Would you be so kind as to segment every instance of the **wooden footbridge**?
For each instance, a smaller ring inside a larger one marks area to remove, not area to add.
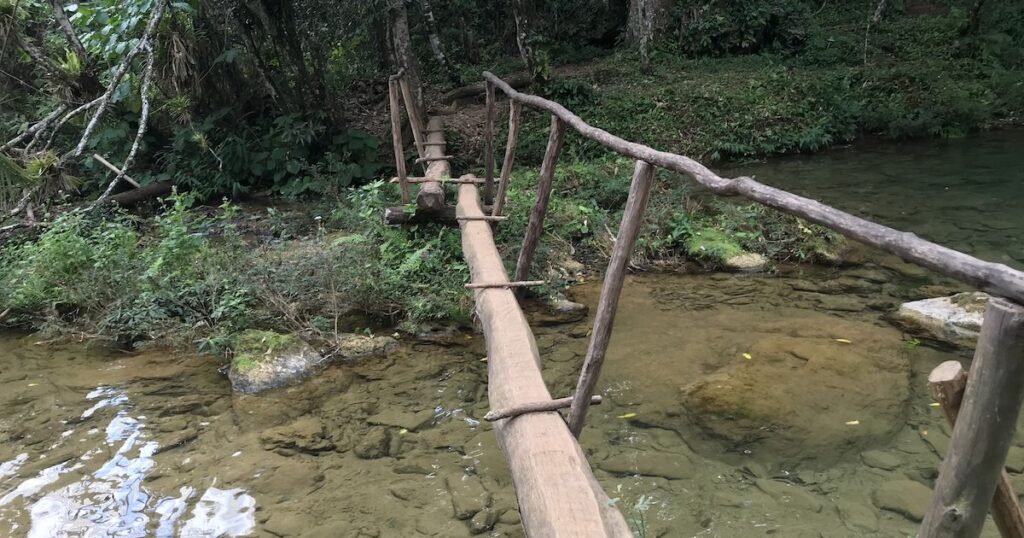
[[[453,180],[445,148],[442,117],[433,117],[424,125],[402,72],[390,78],[390,97],[393,143],[403,206],[387,210],[384,219],[391,224],[434,221],[457,223],[461,230],[463,251],[471,273],[477,313],[484,330],[488,353],[490,414],[514,481],[523,527],[530,537],[619,537],[632,535],[623,516],[600,487],[578,442],[590,403],[600,400],[593,395],[608,345],[630,255],[641,226],[656,166],[687,175],[717,195],[741,197],[830,228],[845,236],[991,293],[969,374],[956,362],[944,363],[933,371],[928,381],[954,427],[950,443],[935,484],[932,501],[918,536],[922,538],[973,538],[979,536],[989,510],[1003,538],[1024,538],[1024,514],[1005,476],[1004,466],[1024,394],[1024,274],[1004,265],[987,262],[744,177],[726,180],[692,159],[630,142],[590,125],[558,103],[519,92],[494,75],[484,72],[486,88],[485,177],[465,175]],[[554,400],[541,377],[541,357],[516,295],[525,287],[542,283],[528,280],[532,259],[538,245],[551,194],[553,177],[566,127],[636,162],[624,213],[606,273],[586,356],[574,395]],[[493,240],[492,226],[500,222],[517,143],[523,105],[551,113],[549,140],[540,170],[536,199],[511,281]],[[498,89],[509,101],[508,136],[502,166],[495,178],[494,144]],[[400,101],[404,101],[424,176],[408,176],[401,132]],[[458,185],[456,205],[445,203],[445,183]],[[418,185],[415,213],[408,212],[413,185]],[[567,419],[558,410],[569,407]]]

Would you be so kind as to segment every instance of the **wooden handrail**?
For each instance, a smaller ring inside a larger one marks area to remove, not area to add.
[[[729,179],[723,178],[693,159],[684,156],[657,150],[641,144],[630,142],[590,125],[561,105],[541,97],[519,92],[491,73],[485,71],[484,78],[514,101],[550,112],[585,137],[595,141],[623,155],[693,177],[698,183],[719,195],[739,195],[756,202],[824,226],[866,244],[992,293],[1010,298],[1018,302],[1024,302],[1024,273],[1002,264],[984,261],[963,253],[922,239],[911,233],[903,232],[860,218],[813,200],[762,184],[748,177]]]

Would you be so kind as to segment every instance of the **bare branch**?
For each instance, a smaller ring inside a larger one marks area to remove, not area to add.
[[[138,45],[129,52],[118,66],[110,83],[105,92],[102,96],[98,108],[90,120],[78,144],[74,150],[62,157],[62,161],[71,156],[77,157],[81,155],[88,141],[110,103],[111,97],[130,67],[133,60],[144,47],[149,47],[151,39],[157,25],[163,14],[166,4],[165,0],[160,0],[156,5],[144,32],[143,36]]]
[[[127,179],[126,173],[133,163],[147,128],[150,105],[149,94],[154,69],[155,57],[152,45],[146,41],[147,62],[140,91],[141,109],[138,128],[134,142],[120,170],[97,201],[97,203],[107,198],[120,180]],[[131,181],[138,188],[138,183]]]
[[[100,102],[101,98],[97,98],[92,101],[80,106],[64,115],[54,128],[49,137],[46,144],[43,149],[43,152],[50,148],[57,134],[64,125],[73,117],[91,108]]]
[[[50,0],[54,15],[71,48],[83,65],[88,62],[88,54],[75,32],[65,11],[61,0]]]
[[[57,117],[67,109],[67,105],[60,105],[55,110],[38,122],[27,129],[22,133],[9,141],[0,147],[0,152],[5,151],[29,136],[33,136],[38,132],[44,129]]]

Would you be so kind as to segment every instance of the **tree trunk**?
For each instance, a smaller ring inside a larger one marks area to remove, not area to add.
[[[985,0],[975,0],[972,5],[969,11],[967,33],[970,35],[975,35],[979,33],[980,29],[980,13]]]
[[[533,23],[535,19],[531,0],[512,0],[512,9],[516,27],[516,41],[521,56],[531,76],[535,81],[543,83],[548,77],[546,69],[540,64],[535,46],[536,40],[533,32],[535,31]]]
[[[629,11],[626,36],[628,42],[639,48],[640,54],[645,67],[649,65],[650,53],[650,48],[657,35],[665,26],[665,20],[672,0],[631,0]]]
[[[77,56],[83,66],[87,64],[89,60],[88,55],[81,42],[75,33],[69,19],[66,14],[61,0],[50,0],[54,16],[66,38],[71,49]]]
[[[398,69],[405,69],[405,75],[411,87],[414,99],[419,110],[420,117],[424,117],[423,96],[423,91],[416,59],[412,49],[408,23],[408,14],[404,0],[389,0],[389,10],[391,17],[391,30],[392,46]]]
[[[430,0],[421,0],[421,7],[427,23],[425,26],[428,36],[428,42],[436,60],[448,75],[450,80],[457,85],[461,84],[461,79],[454,67],[450,62],[445,52],[439,36],[437,23]]]

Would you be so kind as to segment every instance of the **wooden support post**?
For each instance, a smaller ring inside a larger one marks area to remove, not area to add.
[[[389,80],[389,100],[391,120],[392,140],[397,172],[400,185],[401,197],[402,204],[408,204],[410,199],[410,193],[407,178],[406,165],[402,140],[401,129],[401,123],[399,107],[398,84],[396,80]]]
[[[495,89],[494,84],[487,81],[485,85],[486,101],[485,149],[485,172],[483,194],[484,204],[490,204],[493,202],[494,160],[494,135],[495,113]]]
[[[513,408],[494,410],[487,413],[484,417],[484,421],[493,422],[499,420],[516,417],[524,414],[553,411],[570,407],[572,400],[572,396],[558,399],[540,402],[533,402],[524,404]],[[597,405],[603,402],[603,397],[596,395],[591,398],[591,405]]]
[[[418,156],[421,158],[426,157],[423,121],[418,106],[413,98],[408,80],[404,75],[398,81],[400,85],[402,94],[414,139],[417,149]]]
[[[445,159],[435,159],[428,163],[425,174],[426,178],[435,180],[422,183],[416,199],[418,209],[427,212],[439,212],[445,207],[445,197],[443,188],[440,182],[442,178],[450,177],[450,163]],[[436,116],[429,119],[427,142],[444,142],[443,123],[440,117]],[[426,148],[424,158],[436,158],[443,157],[443,149],[440,145],[431,145]]]
[[[598,484],[584,454],[557,412],[525,414],[516,419],[494,422],[494,430],[507,461],[517,497],[522,524],[527,536],[538,537],[624,538],[632,535],[625,519]],[[539,351],[526,319],[511,290],[475,290],[476,310],[487,343],[488,399],[492,409],[509,409],[533,402],[552,400],[541,373]],[[460,225],[465,258],[474,281],[494,281],[507,279],[502,259],[494,243],[491,227],[487,222],[461,221]],[[459,216],[483,216],[476,186],[466,184],[459,187],[457,211]]]
[[[493,206],[493,210],[495,215],[501,214],[504,208],[505,199],[507,192],[509,179],[513,165],[516,148],[517,144],[522,105],[517,101],[510,100],[510,108],[508,134],[507,144],[499,180],[498,185],[498,191]]]
[[[541,166],[538,181],[536,200],[531,213],[528,226],[518,258],[516,267],[515,280],[520,281],[526,280],[529,272],[531,263],[540,239],[549,202],[555,169],[564,138],[565,130],[565,124],[555,116],[552,116],[550,133],[546,151]]]
[[[637,161],[635,167],[628,197],[603,284],[591,338],[576,390],[569,418],[569,427],[574,436],[579,437],[600,372],[611,335],[619,299],[635,242],[639,233],[654,177],[654,167],[643,161]]]
[[[948,450],[935,485],[932,501],[918,534],[919,538],[975,538],[979,536],[1003,470],[1024,396],[1024,308],[1007,300],[993,297],[988,302],[961,408],[954,427]]]
[[[961,405],[968,378],[959,361],[947,361],[933,369],[928,378],[934,398],[938,401],[949,424],[955,427],[956,421]],[[1005,468],[1000,474],[991,506],[991,514],[1002,538],[1024,538],[1024,512],[1010,483]]]

